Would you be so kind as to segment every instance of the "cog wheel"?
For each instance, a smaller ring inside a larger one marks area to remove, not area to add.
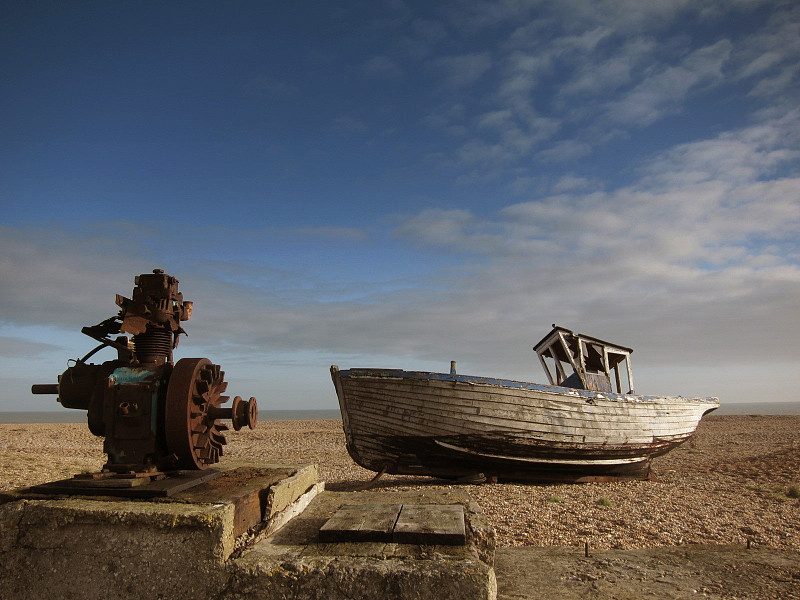
[[[227,442],[223,433],[229,428],[219,420],[232,417],[232,408],[222,408],[230,397],[222,395],[227,387],[221,367],[204,358],[184,358],[175,363],[167,388],[165,414],[165,430],[167,447],[177,458],[177,468],[193,470],[204,469],[218,461],[223,452],[223,447]],[[257,410],[253,401],[253,410]]]

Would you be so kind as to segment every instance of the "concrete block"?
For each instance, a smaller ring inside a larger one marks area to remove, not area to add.
[[[233,510],[231,505],[202,506],[90,500],[69,498],[62,500],[26,500],[0,505],[0,522],[4,527],[3,540],[16,538],[12,544],[4,543],[0,561],[0,597],[5,599],[62,598],[99,599],[204,597],[221,586],[225,578],[221,568],[233,549]]]
[[[268,501],[269,513],[264,515],[264,519],[268,519],[277,513],[283,511],[301,495],[318,481],[318,471],[316,465],[305,465],[303,466],[294,468],[293,473],[289,476],[281,480],[278,485],[269,486],[268,495]]]
[[[247,600],[259,598],[318,600],[386,599],[447,600],[495,599],[497,586],[493,568],[474,558],[462,557],[456,560],[433,552],[425,557],[416,557],[412,560],[375,556],[323,556],[304,558],[269,560],[259,553],[253,553],[237,561],[236,568],[223,596],[227,600]]]
[[[270,469],[259,466],[228,465],[223,476],[167,499],[129,500],[104,497],[50,497],[24,490],[4,494],[0,506],[0,597],[5,600],[41,598],[49,600],[56,598],[104,599],[152,598],[167,599],[207,598],[219,593],[229,575],[226,568],[244,531],[262,523],[265,515],[275,521],[282,513],[268,505],[269,489],[278,488],[284,511],[290,511],[292,504],[289,489],[302,496],[302,484],[314,488],[317,467],[286,467]]]

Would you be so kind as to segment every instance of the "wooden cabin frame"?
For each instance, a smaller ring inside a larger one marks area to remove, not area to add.
[[[551,384],[566,387],[606,392],[626,393],[631,394],[635,393],[630,356],[632,349],[607,342],[593,337],[575,333],[568,329],[553,324],[553,330],[532,348],[537,354]],[[628,392],[623,391],[620,366],[625,362]],[[552,372],[546,359],[551,359],[553,364]],[[571,367],[572,373],[567,375],[567,367]]]

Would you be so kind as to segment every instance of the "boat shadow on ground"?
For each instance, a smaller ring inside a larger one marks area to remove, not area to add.
[[[457,485],[461,486],[466,484],[451,480],[433,477],[415,476],[410,476],[394,479],[388,479],[376,481],[359,479],[349,479],[330,482],[325,482],[325,489],[330,491],[347,492],[370,490],[389,490],[401,488],[418,487],[428,487],[433,488]]]

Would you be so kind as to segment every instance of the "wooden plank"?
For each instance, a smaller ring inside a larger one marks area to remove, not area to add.
[[[430,399],[426,403],[417,399],[394,397],[385,404],[378,401],[365,400],[355,395],[357,400],[352,403],[351,412],[371,413],[376,419],[395,423],[400,431],[407,431],[412,422],[419,434],[460,433],[472,430],[481,431],[488,425],[510,430],[556,430],[560,433],[580,435],[587,429],[605,430],[611,427],[637,431],[645,427],[696,426],[700,411],[695,407],[664,408],[659,415],[652,407],[629,405],[616,406],[608,409],[599,401],[594,405],[579,406],[572,410],[557,409],[546,406],[538,406],[533,409],[519,407],[514,411],[503,411],[487,405],[478,415],[475,409],[467,408],[460,410],[459,398],[447,404],[437,399]]]
[[[422,386],[415,390],[393,390],[387,386],[381,392],[355,389],[350,392],[359,403],[372,403],[394,412],[402,413],[403,409],[414,410],[434,404],[458,414],[505,414],[512,418],[525,413],[535,416],[537,412],[548,414],[556,410],[566,411],[582,418],[606,418],[609,413],[616,416],[626,415],[638,418],[660,419],[673,411],[696,415],[706,408],[706,404],[684,400],[662,399],[658,402],[628,401],[606,398],[599,394],[594,398],[560,398],[556,395],[546,395],[536,392],[530,393],[498,389],[482,398],[474,398],[475,394],[465,389],[443,389],[432,386]]]
[[[343,505],[336,512],[319,530],[319,542],[390,542],[392,538],[392,532],[402,507],[400,504],[382,505],[374,504],[366,505]]]
[[[467,431],[454,431],[444,427],[426,427],[420,422],[410,419],[406,422],[390,421],[373,415],[370,419],[363,413],[352,420],[354,428],[353,434],[358,433],[362,435],[441,437],[451,437],[463,433],[474,437],[489,433],[508,436],[510,443],[523,444],[530,440],[537,444],[543,441],[570,443],[582,443],[589,439],[608,440],[647,437],[670,437],[688,435],[695,429],[696,421],[684,421],[680,423],[663,424],[647,427],[644,424],[638,428],[618,427],[611,420],[605,429],[598,427],[585,427],[581,430],[569,428],[557,425],[543,426],[536,430],[532,429],[524,430],[505,427],[496,422],[488,424],[481,429],[474,427]]]
[[[399,543],[435,545],[462,545],[466,543],[466,536],[463,506],[462,505],[404,504],[400,512],[392,537],[394,542]]]
[[[643,423],[638,427],[626,427],[609,419],[606,427],[588,426],[579,429],[556,424],[524,429],[507,426],[497,421],[489,421],[482,427],[475,426],[467,430],[458,430],[446,427],[444,419],[440,419],[437,427],[432,426],[431,421],[437,417],[429,414],[428,421],[420,419],[410,419],[406,421],[390,420],[374,415],[368,416],[366,410],[352,418],[353,431],[365,435],[441,437],[451,437],[461,434],[473,436],[480,436],[486,433],[502,434],[507,436],[516,443],[523,443],[527,440],[533,440],[535,444],[544,440],[567,443],[581,443],[589,439],[614,439],[638,438],[643,436],[670,437],[692,434],[696,426],[696,420],[685,420],[649,425]],[[480,426],[480,421],[475,422]]]
[[[325,543],[376,542],[435,545],[462,545],[466,543],[465,519],[463,506],[459,505],[411,504],[399,505],[366,504],[368,505],[344,505],[319,529],[319,541]]]

